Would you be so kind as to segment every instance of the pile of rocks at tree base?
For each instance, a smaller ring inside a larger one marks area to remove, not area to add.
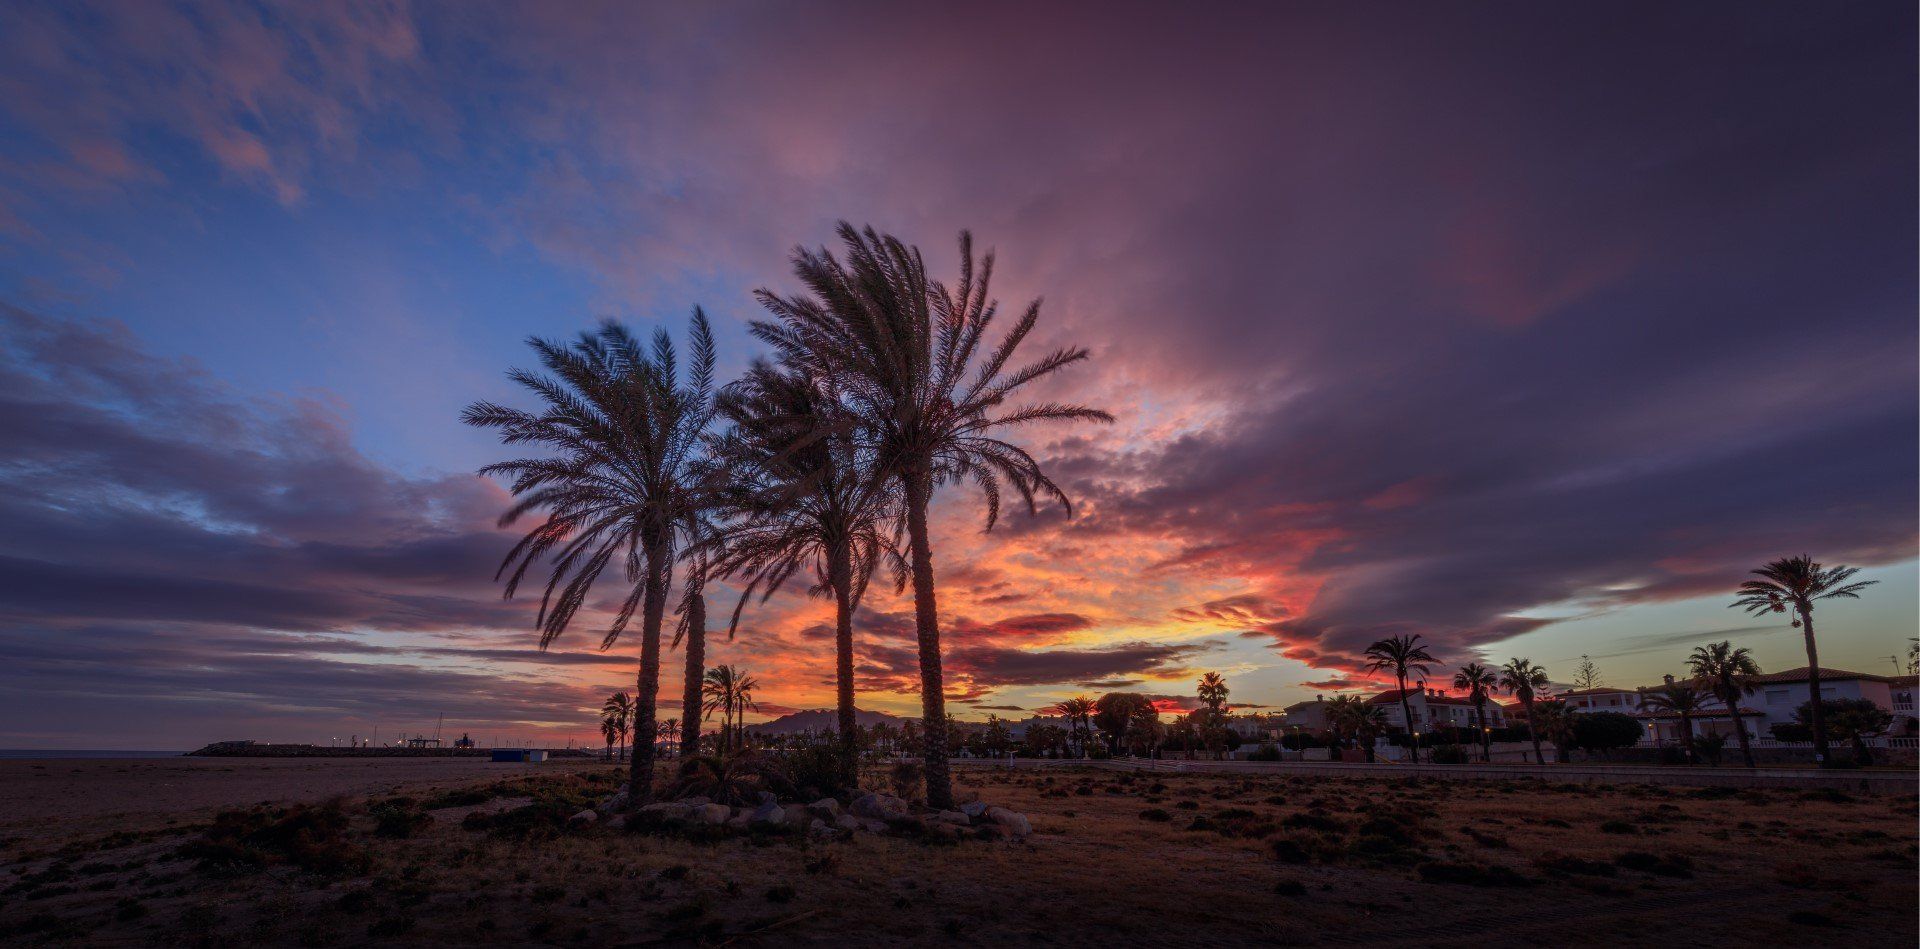
[[[731,806],[700,797],[653,803],[629,812],[629,793],[623,789],[594,807],[571,816],[572,824],[599,824],[617,829],[629,825],[669,828],[707,828],[726,831],[806,833],[820,838],[843,837],[864,833],[958,841],[963,839],[1020,840],[1031,834],[1031,824],[1024,815],[974,799],[949,810],[934,810],[881,792],[857,792],[844,807],[839,799],[829,797],[807,804],[781,802],[770,792],[760,792],[757,805]]]

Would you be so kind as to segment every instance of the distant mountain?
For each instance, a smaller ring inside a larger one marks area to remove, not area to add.
[[[795,712],[776,718],[764,723],[746,725],[747,731],[762,734],[779,735],[809,732],[837,731],[838,713],[833,709],[814,709]],[[871,727],[882,722],[898,726],[909,720],[888,713],[855,709],[856,722],[863,727]]]

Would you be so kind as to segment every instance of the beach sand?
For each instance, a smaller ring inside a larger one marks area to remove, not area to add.
[[[539,764],[496,764],[480,758],[178,758],[72,759],[0,759],[0,838],[30,839],[92,831],[143,830],[168,823],[197,821],[225,808],[404,792],[411,793],[471,785],[490,779],[607,765],[586,759],[558,759]]]

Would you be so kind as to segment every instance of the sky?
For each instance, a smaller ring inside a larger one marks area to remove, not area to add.
[[[682,334],[695,304],[715,318],[725,376],[764,353],[746,332],[756,288],[795,291],[788,256],[846,219],[901,235],[948,275],[963,227],[998,254],[995,294],[1007,309],[1045,300],[1028,352],[1081,344],[1093,354],[1039,393],[1109,409],[1117,424],[1032,430],[1023,439],[1076,502],[985,531],[978,492],[950,485],[936,499],[934,535],[950,701],[961,718],[1023,717],[1064,697],[1125,689],[1186,702],[1201,671],[1222,671],[1238,708],[1278,707],[1332,690],[1373,688],[1358,654],[1378,637],[1419,632],[1443,660],[1435,685],[1462,661],[1532,657],[1564,684],[1587,654],[1610,685],[1654,683],[1699,642],[1732,638],[1774,671],[1806,664],[1797,630],[1726,607],[1747,569],[1795,553],[1862,567],[1877,586],[1817,611],[1823,666],[1888,674],[1919,625],[1915,19],[1911,3],[1576,3],[1163,5],[973,4],[27,3],[0,6],[0,747],[186,749],[217,739],[309,741],[447,730],[486,740],[593,741],[599,701],[633,681],[638,636],[598,651],[611,585],[565,638],[539,652],[532,599],[503,600],[492,573],[513,539],[494,525],[508,495],[473,471],[509,451],[456,418],[475,399],[531,405],[505,373],[531,363],[527,337],[565,338],[607,317]],[[757,607],[707,654],[755,673],[762,716],[832,704],[830,606],[794,592]],[[856,623],[860,707],[910,714],[919,707],[909,600],[873,594]],[[678,694],[675,651],[661,693]]]

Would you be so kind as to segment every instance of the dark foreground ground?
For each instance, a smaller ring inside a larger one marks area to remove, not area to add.
[[[1393,778],[1124,774],[1104,770],[960,771],[964,788],[1027,814],[1036,833],[1023,844],[866,838],[821,843],[782,835],[698,841],[599,828],[568,829],[555,818],[596,799],[616,785],[616,770],[606,763],[514,769],[177,772],[163,768],[143,776],[171,791],[126,804],[134,777],[114,764],[0,771],[0,800],[53,813],[0,815],[0,940],[13,944],[361,945],[458,942],[520,945],[1621,945],[1675,939],[1686,946],[1917,944],[1915,797],[1856,798],[1836,792],[1437,782]]]

